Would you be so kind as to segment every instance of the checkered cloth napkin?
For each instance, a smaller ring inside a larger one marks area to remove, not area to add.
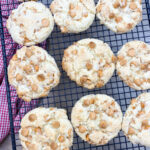
[[[6,85],[5,81],[4,68],[3,63],[2,46],[0,41],[0,144],[4,138],[9,134],[10,130],[9,112],[8,108],[7,97]],[[9,61],[17,48],[18,48],[18,45],[16,43],[12,43],[12,41],[11,37],[8,33],[7,29],[5,28],[6,26],[6,21],[11,11],[6,11],[8,10],[12,10],[18,6],[18,1],[16,0],[0,0],[0,3],[3,21],[3,26],[5,41],[5,49],[7,57],[7,63],[8,65]],[[23,116],[26,112],[30,110],[31,106],[32,106],[33,109],[37,101],[33,100],[30,103],[30,104],[19,99],[18,98],[16,92],[14,88],[10,86],[11,94],[11,104],[13,117],[14,131],[17,132],[20,126],[20,121]],[[1,38],[0,40],[1,42]],[[44,47],[44,44],[43,45]]]

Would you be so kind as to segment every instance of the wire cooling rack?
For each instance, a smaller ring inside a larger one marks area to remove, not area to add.
[[[124,34],[116,34],[112,32],[104,26],[99,24],[99,20],[96,18],[93,24],[87,31],[77,34],[62,34],[56,24],[54,30],[51,35],[47,40],[46,49],[55,59],[57,63],[62,74],[61,77],[61,81],[59,85],[51,91],[48,97],[37,100],[40,103],[37,103],[36,107],[42,106],[47,107],[53,106],[67,109],[68,115],[70,119],[71,110],[76,101],[81,97],[88,94],[93,94],[100,93],[107,94],[115,99],[120,105],[122,109],[123,113],[124,113],[133,97],[137,97],[142,91],[136,91],[130,88],[121,81],[115,72],[113,76],[109,82],[102,88],[93,90],[88,90],[78,86],[75,82],[73,82],[67,77],[65,72],[62,70],[61,63],[64,49],[66,48],[74,42],[81,39],[86,38],[96,38],[102,40],[110,45],[115,55],[119,49],[120,49],[122,45],[129,41],[134,40],[140,40],[150,44],[150,4],[149,0],[143,0],[143,20],[135,29],[128,33]],[[3,57],[5,69],[4,70],[6,78],[6,83],[7,95],[9,107],[9,111],[11,131],[12,143],[13,150],[21,150],[21,145],[18,137],[18,133],[19,132],[15,131],[21,127],[13,124],[13,105],[12,98],[16,96],[12,95],[14,91],[10,89],[8,82],[7,75],[7,56],[11,55],[6,53],[6,44],[4,39],[6,39],[11,36],[8,34],[4,35],[4,31],[7,32],[7,31],[3,26],[6,20],[2,20],[1,15],[3,11],[10,12],[16,7],[16,3],[14,1],[13,5],[7,0],[6,9],[2,11],[2,6],[0,6],[0,24],[1,40],[3,53]],[[84,149],[89,150],[121,150],[125,149],[132,150],[145,150],[149,148],[138,145],[132,145],[123,134],[121,131],[116,138],[110,141],[107,145],[101,146],[97,146],[90,145],[83,141],[74,133],[74,142],[72,150],[80,150]],[[40,1],[49,7],[51,0],[42,0]],[[19,103],[25,103],[18,99],[17,110],[18,112],[19,108]],[[20,115],[20,119],[16,120],[16,122],[20,122],[22,113],[18,115]],[[12,40],[9,44],[10,45],[14,44]],[[33,109],[33,107],[30,103],[30,108]],[[5,17],[8,18],[7,14]],[[25,106],[26,110],[28,108]],[[97,3],[97,0],[94,1]],[[16,49],[20,47],[16,47]],[[10,51],[14,49],[10,49]]]

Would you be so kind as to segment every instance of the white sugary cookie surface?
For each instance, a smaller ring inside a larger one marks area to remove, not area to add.
[[[149,143],[150,135],[150,93],[144,93],[142,94],[136,98],[131,100],[131,103],[127,110],[123,119],[122,129],[124,132],[124,133],[129,139],[133,144],[141,144],[145,146],[150,146],[150,141]]]
[[[112,76],[115,69],[115,61],[116,59],[113,53],[108,45],[102,41],[95,39],[84,39],[75,43],[64,51],[64,55],[62,64],[63,68],[67,73],[71,80],[76,81],[77,84],[86,88],[91,89],[95,88],[95,87],[99,88],[105,85],[109,80]]]
[[[122,118],[122,113],[120,107],[116,101],[112,98],[106,95],[100,94],[96,94],[98,95],[88,95],[83,97],[78,101],[77,102],[73,108],[71,116],[71,120],[76,132],[83,140],[95,145],[103,145],[109,142],[112,138],[116,137],[121,128]]]
[[[28,46],[43,42],[49,35],[52,31],[54,26],[54,20],[50,11],[46,6],[41,3],[30,1],[32,2],[25,2],[20,4],[17,9],[14,9],[9,17],[7,21],[7,28],[12,37],[13,40],[19,44]]]
[[[150,45],[147,44],[141,41],[132,41],[130,42],[125,44],[118,53],[118,59],[116,67],[117,69],[118,74],[125,83],[129,86],[137,90],[145,90],[150,88]]]
[[[129,31],[133,29],[142,19],[142,7],[141,0],[99,0],[99,1],[96,7],[96,14],[99,19],[101,24],[105,24],[108,28],[115,32],[120,33],[124,33]]]
[[[39,107],[27,113],[23,118],[21,122],[21,128],[19,131],[19,136],[22,145],[25,150],[70,150],[68,149],[72,146],[73,140],[73,129],[71,124],[67,117],[66,112],[64,109],[50,108],[45,108]]]
[[[35,46],[30,46],[32,47],[23,47],[17,51],[10,61],[8,68],[8,75],[9,83],[15,87],[17,91],[18,96],[24,100],[26,101],[30,101],[32,99],[47,96],[50,90],[54,87],[59,83],[60,75],[59,69],[58,68],[53,57],[48,54],[45,50],[39,47]]]
[[[60,28],[62,33],[78,33],[87,30],[93,22],[93,21],[95,17],[95,13],[96,13],[94,0],[55,0],[51,3],[50,8],[54,16],[54,19],[56,23]]]

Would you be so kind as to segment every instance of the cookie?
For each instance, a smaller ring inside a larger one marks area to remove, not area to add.
[[[50,6],[51,12],[53,13],[55,22],[60,28],[61,32],[66,33],[78,33],[87,30],[93,22],[93,19],[94,21],[96,11],[95,6],[94,0],[53,0],[53,1]]]
[[[123,81],[129,86],[137,90],[145,90],[150,88],[150,45],[147,44],[141,41],[132,41],[125,44],[118,53],[118,59],[116,67],[117,69],[118,74]]]
[[[100,23],[105,25],[111,30],[117,33],[124,33],[129,31],[133,29],[142,19],[142,7],[141,0],[99,0],[99,1],[96,7],[96,12],[97,18],[101,19],[100,20]]]
[[[10,61],[8,68],[8,75],[9,83],[16,88],[18,96],[24,100],[27,101],[31,101],[31,99],[33,99],[47,96],[50,90],[57,85],[58,85],[60,77],[60,73],[55,61],[53,57],[48,54],[45,50],[39,47],[35,46],[30,46],[32,47],[23,47],[17,51]]]
[[[43,42],[50,34],[52,32],[54,25],[54,20],[50,11],[46,6],[41,3],[40,3],[32,1],[28,2],[25,2],[20,4],[17,9],[14,9],[9,17],[7,21],[7,25],[6,25],[9,32],[15,42],[21,45],[31,46],[32,45]]]
[[[150,141],[149,143],[150,135],[150,93],[143,93],[136,98],[131,100],[131,103],[126,112],[123,119],[122,129],[124,132],[124,133],[133,144],[140,144],[146,146],[150,146]]]
[[[76,81],[77,84],[86,88],[91,89],[95,88],[95,87],[99,88],[105,85],[109,80],[112,76],[115,69],[115,61],[116,59],[113,53],[108,45],[102,41],[95,39],[84,39],[75,43],[64,51],[64,55],[63,59],[62,64],[63,69],[66,71],[71,80]]]
[[[73,129],[71,124],[64,109],[51,108],[47,108],[39,107],[29,112],[25,115],[21,121],[21,128],[19,131],[19,136],[22,145],[25,150],[70,150],[68,149],[72,146],[73,140]]]
[[[98,145],[103,145],[109,142],[112,138],[116,137],[121,128],[122,118],[122,113],[119,105],[118,104],[113,98],[106,95],[100,94],[96,94],[98,95],[88,95],[83,97],[78,101],[77,102],[73,108],[71,116],[71,121],[76,132],[84,141],[86,141],[91,144]]]

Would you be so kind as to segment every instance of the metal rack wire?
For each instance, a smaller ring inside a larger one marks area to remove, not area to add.
[[[59,85],[54,89],[50,93],[48,97],[39,99],[35,107],[43,106],[44,107],[48,107],[53,106],[67,109],[69,118],[70,118],[71,109],[76,101],[81,97],[85,95],[90,94],[102,93],[107,94],[115,98],[115,99],[120,105],[122,109],[123,113],[124,113],[130,103],[130,99],[139,95],[143,91],[136,91],[130,88],[121,81],[115,72],[113,76],[109,82],[103,88],[92,90],[88,90],[78,86],[67,77],[65,72],[62,70],[61,63],[63,54],[63,50],[76,41],[87,37],[92,38],[97,38],[104,41],[110,45],[115,55],[122,45],[129,41],[134,40],[141,40],[146,42],[150,44],[150,4],[149,0],[143,0],[143,20],[135,29],[128,33],[124,34],[116,34],[107,29],[105,26],[99,24],[99,20],[96,18],[92,26],[86,31],[79,34],[61,34],[59,28],[55,25],[54,31],[53,31],[51,36],[47,40],[46,49],[55,59],[57,63],[62,74],[61,77],[61,81]],[[12,41],[9,43],[4,40],[10,36],[4,25],[8,16],[9,15],[5,15],[6,19],[2,19],[1,15],[3,13],[12,11],[16,6],[17,3],[14,2],[12,8],[12,3],[9,3],[9,0],[8,0],[4,10],[2,11],[2,7],[0,4],[0,31],[2,50],[4,63],[4,67],[7,95],[9,109],[9,113],[11,130],[12,144],[13,150],[17,150],[21,149],[21,145],[19,139],[17,130],[21,127],[13,124],[13,103],[12,98],[15,97],[14,92],[10,87],[8,82],[7,75],[7,64],[8,66],[7,58],[8,56],[12,57],[13,53],[6,53],[6,48],[7,44],[14,45],[14,42]],[[83,141],[75,134],[74,137],[74,143],[72,149],[75,150],[80,150],[84,149],[89,150],[121,150],[125,149],[132,150],[144,150],[147,148],[139,145],[132,145],[123,134],[121,131],[116,138],[110,141],[107,145],[101,146],[94,146],[90,145]],[[49,7],[51,0],[42,0],[40,1]],[[17,112],[19,109],[21,103],[26,103],[18,99],[17,108]],[[34,108],[32,104],[28,106],[25,105],[25,109],[27,107]],[[20,118],[16,121],[20,122],[22,114],[20,112]],[[16,44],[15,49],[19,48]],[[9,49],[10,52],[14,49]],[[97,3],[97,0],[94,1]]]

